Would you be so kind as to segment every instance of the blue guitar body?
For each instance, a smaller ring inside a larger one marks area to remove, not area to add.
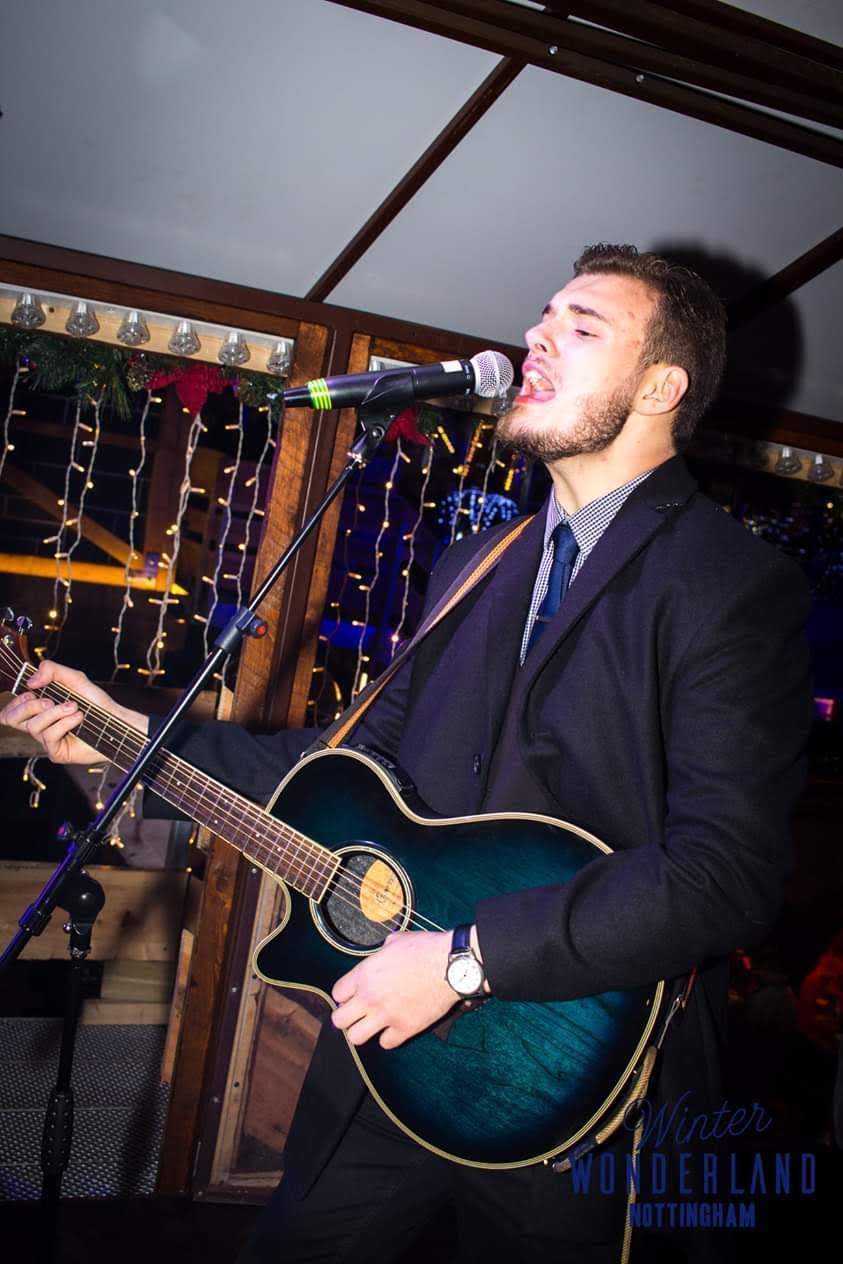
[[[255,950],[255,972],[271,983],[318,992],[328,1000],[334,982],[395,929],[446,928],[473,921],[476,901],[513,890],[563,883],[609,848],[583,831],[550,818],[526,814],[436,818],[411,794],[403,795],[388,772],[364,753],[340,748],[304,758],[281,784],[270,807],[272,815],[338,855],[342,863],[336,878],[320,898],[288,897],[288,919]],[[375,1039],[351,1051],[366,1082],[386,1113],[421,1145],[454,1161],[481,1167],[517,1167],[563,1154],[600,1126],[623,1102],[664,1002],[663,982],[648,987],[553,1003],[488,1000],[481,1006],[392,1050],[383,1050]]]

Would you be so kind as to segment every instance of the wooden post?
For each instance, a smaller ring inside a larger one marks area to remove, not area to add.
[[[236,976],[237,945],[254,904],[258,886],[234,849],[215,838],[210,851],[195,942],[158,1181],[159,1191],[168,1194],[184,1193],[190,1189],[200,1130],[214,1134],[219,1122],[220,1095],[213,1090],[219,1061],[233,1017],[224,1001],[230,977]],[[320,450],[321,435],[310,410],[293,410],[284,416],[278,439],[261,541],[256,561],[255,582],[259,582],[300,525],[308,501],[314,493],[314,467],[327,464]],[[298,636],[287,612],[300,593],[309,591],[310,574],[301,566],[287,572],[265,603],[262,612],[270,623],[270,634],[261,640],[249,640],[244,644],[235,692],[232,719],[259,726],[273,710],[278,724],[287,721],[272,704],[271,686],[279,661],[298,652]],[[330,330],[323,326],[302,323],[298,334],[291,385],[320,376],[326,369]]]

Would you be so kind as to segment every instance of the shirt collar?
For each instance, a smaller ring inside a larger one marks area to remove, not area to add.
[[[588,538],[593,538],[595,526],[600,532],[608,525],[632,491],[654,471],[649,470],[582,506],[572,514],[568,514],[558,506],[552,489],[548,501],[544,535],[544,549],[548,548],[553,530],[561,522],[568,521],[578,546],[582,551],[586,542],[583,528],[587,522],[591,528]]]

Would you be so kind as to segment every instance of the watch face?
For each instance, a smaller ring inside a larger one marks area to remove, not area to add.
[[[482,986],[484,978],[482,966],[472,955],[467,954],[456,957],[449,965],[447,969],[447,980],[450,986],[461,995],[471,995],[478,992]]]

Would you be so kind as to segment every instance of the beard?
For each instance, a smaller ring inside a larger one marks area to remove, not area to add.
[[[531,428],[528,424],[520,426],[518,421],[523,409],[516,403],[499,418],[496,428],[496,439],[514,452],[547,463],[570,457],[602,451],[612,443],[621,432],[630,414],[635,394],[635,383],[629,381],[609,391],[584,397],[580,402],[579,414],[574,424],[560,430]]]

